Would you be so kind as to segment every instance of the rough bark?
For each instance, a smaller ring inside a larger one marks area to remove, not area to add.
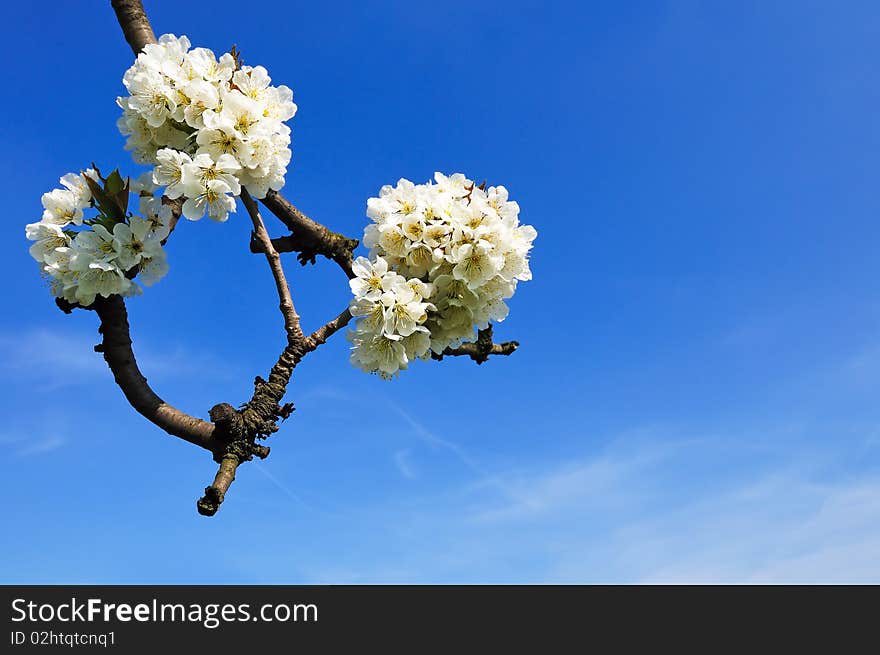
[[[223,456],[219,469],[212,484],[205,489],[205,494],[197,503],[197,508],[199,513],[206,516],[213,516],[219,509],[224,499],[227,490],[235,478],[236,471],[240,461],[234,454],[228,454]]]
[[[256,203],[246,189],[242,189],[240,197],[251,219],[253,227],[252,239],[259,243],[269,265],[275,284],[287,337],[287,344],[270,372],[269,379],[255,378],[253,397],[238,410],[224,402],[211,409],[210,415],[224,444],[217,459],[220,465],[213,483],[205,488],[205,494],[196,504],[200,514],[211,516],[217,512],[240,464],[251,459],[254,454],[265,457],[269,450],[256,444],[256,440],[265,438],[278,430],[277,421],[287,418],[293,410],[293,404],[280,405],[294,368],[306,351],[306,338],[301,329],[300,322],[278,253],[274,249]]]

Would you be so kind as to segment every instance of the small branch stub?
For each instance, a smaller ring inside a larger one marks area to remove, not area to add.
[[[240,462],[236,455],[228,454],[222,458],[219,469],[212,484],[205,488],[205,494],[197,503],[197,510],[201,515],[208,516],[213,516],[219,509],[224,499],[226,491],[234,480],[237,468]]]
[[[473,342],[464,343],[457,347],[448,347],[440,354],[432,353],[432,358],[439,361],[445,356],[468,356],[479,365],[487,361],[491,355],[509,355],[516,351],[519,346],[518,341],[511,341],[500,343],[493,343],[493,327],[491,322],[486,329],[479,330],[477,340]]]

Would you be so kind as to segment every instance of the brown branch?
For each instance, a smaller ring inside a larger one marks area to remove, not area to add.
[[[264,437],[277,430],[277,421],[288,417],[293,410],[292,404],[279,406],[294,366],[302,355],[305,340],[290,295],[277,252],[272,247],[268,234],[256,208],[256,204],[244,190],[242,199],[252,217],[258,242],[262,243],[275,279],[289,342],[271,371],[268,381],[256,378],[254,396],[238,411],[226,402],[215,405],[210,411],[211,423],[194,419],[166,405],[147,387],[152,397],[142,391],[147,402],[136,396],[137,406],[124,386],[123,391],[135,407],[150,418],[155,412],[158,426],[189,441],[205,435],[190,435],[177,424],[187,425],[187,419],[196,422],[196,427],[210,438],[203,446],[212,451],[220,466],[212,484],[205,489],[205,495],[197,503],[198,512],[211,517],[219,508],[240,464],[255,456],[265,458],[269,453],[269,448],[255,443],[256,439]],[[131,50],[137,55],[145,45],[156,41],[140,0],[110,0]],[[135,381],[147,386],[131,355],[128,359],[135,368],[127,373]],[[173,231],[179,215],[180,203],[171,202],[174,213],[171,226]],[[125,381],[116,375],[117,382],[121,387]]]
[[[133,351],[126,308],[122,298],[114,295],[108,298],[98,297],[89,309],[95,310],[101,321],[99,331],[102,335],[102,343],[95,347],[96,352],[102,353],[118,385],[133,408],[150,421],[168,433],[213,452],[216,445],[213,424],[186,414],[163,401],[152,389],[138,367]],[[60,301],[59,306],[69,313],[74,307]]]
[[[479,365],[487,361],[490,355],[511,355],[519,346],[519,342],[511,341],[500,343],[493,343],[493,328],[491,322],[486,329],[478,330],[477,341],[464,343],[457,347],[447,347],[441,354],[432,353],[432,358],[439,361],[445,356],[468,356]]]
[[[111,4],[114,10],[125,37],[133,52],[137,56],[147,44],[156,43],[156,39],[140,0],[111,0]]]
[[[301,339],[286,346],[270,372],[268,381],[258,376],[254,382],[254,392],[250,401],[237,410],[226,404],[216,405],[211,411],[211,417],[227,436],[228,442],[226,451],[220,460],[220,467],[213,483],[205,489],[205,495],[197,504],[199,513],[211,517],[219,508],[240,464],[255,456],[266,458],[269,448],[256,444],[255,440],[264,438],[278,430],[277,421],[287,419],[294,410],[292,403],[280,405],[294,369],[304,354],[305,340]]]
[[[238,410],[223,402],[211,409],[211,416],[223,438],[225,447],[214,482],[205,489],[205,494],[197,503],[198,512],[207,516],[213,516],[219,509],[240,465],[254,455],[265,457],[269,450],[256,444],[255,440],[264,438],[278,430],[277,421],[287,418],[293,410],[293,404],[281,404],[294,369],[305,354],[325,342],[328,337],[343,327],[352,318],[348,309],[307,337],[303,333],[279,255],[273,246],[256,203],[244,187],[240,197],[251,219],[253,227],[252,242],[258,244],[259,251],[265,255],[274,279],[287,335],[287,344],[270,372],[268,381],[258,376],[254,382],[254,392],[250,400]]]
[[[336,262],[349,278],[354,277],[351,267],[353,257],[352,253],[359,242],[332,231],[307,216],[276,191],[270,190],[263,202],[266,207],[283,222],[292,233],[288,236],[273,240],[273,246],[277,252],[297,252],[300,263],[314,262],[317,255],[322,255]],[[115,12],[126,39],[136,56],[146,44],[155,43],[156,39],[140,0],[111,0],[111,4]],[[252,240],[251,247],[253,252],[263,252],[261,244]]]
[[[351,321],[352,315],[347,309],[308,336],[303,334],[281,263],[279,252],[297,252],[300,263],[314,263],[318,254],[331,259],[352,279],[353,251],[359,242],[334,232],[304,214],[276,191],[270,191],[262,202],[292,233],[287,236],[271,240],[256,203],[244,188],[240,195],[253,223],[251,251],[265,254],[274,278],[287,336],[287,344],[270,372],[268,380],[256,377],[252,398],[238,410],[226,403],[215,405],[210,411],[211,423],[194,418],[166,404],[153,392],[138,368],[132,351],[125,305],[122,298],[98,299],[93,306],[100,316],[103,343],[95,349],[103,353],[118,384],[135,409],[165,431],[210,450],[219,466],[213,481],[197,504],[198,512],[209,517],[216,513],[235,477],[238,466],[256,456],[266,458],[270,449],[255,442],[278,431],[278,422],[289,417],[294,408],[291,403],[281,404],[294,369],[305,354],[314,350]],[[157,42],[140,0],[110,0],[127,41],[137,57],[145,45]],[[468,355],[480,365],[492,354],[509,354],[517,348],[517,342],[492,343],[492,326],[479,331],[477,341],[444,350],[436,359],[449,355]],[[179,201],[173,208],[172,231],[179,215]],[[68,312],[73,308],[59,300],[59,305]]]
[[[161,243],[165,245],[170,236],[174,231],[182,213],[183,202],[184,202],[182,198],[174,199],[173,200],[163,195],[161,199],[162,204],[171,207],[171,217],[169,223],[169,233]]]
[[[336,262],[349,278],[355,277],[352,271],[353,250],[358,246],[358,241],[334,232],[307,216],[276,191],[270,190],[262,202],[291,232],[289,236],[273,239],[272,246],[278,252],[297,252],[299,261],[304,265],[309,262],[314,263],[317,255],[321,255]],[[252,241],[251,250],[256,253],[262,252],[260,243]]]
[[[212,484],[205,488],[205,494],[197,503],[198,513],[212,517],[219,509],[241,463],[250,460],[254,454],[265,458],[269,449],[254,442],[276,431],[279,418],[287,418],[293,410],[292,404],[280,406],[294,368],[306,350],[306,342],[278,253],[273,247],[256,203],[246,189],[242,188],[240,197],[247,210],[253,225],[252,241],[259,243],[268,263],[274,279],[287,336],[287,345],[270,373],[269,380],[256,377],[253,397],[239,411],[224,402],[211,408],[211,417],[223,438],[224,449],[219,461],[219,469]]]
[[[284,318],[285,328],[289,345],[305,338],[300,325],[300,319],[295,309],[288,284],[285,277],[279,254],[274,248],[259,212],[258,206],[246,189],[242,188],[240,196],[251,218],[254,229],[252,240],[257,242],[265,256],[272,272],[280,302],[279,307]]]
[[[205,488],[205,494],[197,503],[197,508],[199,513],[206,516],[213,516],[218,510],[224,499],[226,491],[234,480],[237,468],[240,463],[239,458],[235,455],[230,453],[222,457],[218,471],[212,484]]]
[[[331,336],[336,332],[347,325],[353,317],[347,308],[335,318],[313,332],[306,340],[309,352],[314,350],[324,343]]]

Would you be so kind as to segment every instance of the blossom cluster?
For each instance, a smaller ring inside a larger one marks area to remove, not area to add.
[[[105,298],[115,294],[131,296],[142,292],[133,279],[137,275],[145,285],[151,285],[164,276],[168,269],[166,255],[162,245],[170,230],[171,210],[153,195],[155,188],[149,181],[141,180],[128,185],[116,172],[104,180],[93,168],[79,174],[69,172],[60,179],[61,187],[42,195],[42,203],[44,210],[41,221],[26,225],[26,237],[33,242],[29,251],[49,280],[51,292],[57,297],[84,306],[90,306],[99,295]],[[139,216],[127,212],[129,191],[136,191],[139,196]],[[88,219],[83,211],[95,207],[99,213]]]
[[[290,158],[290,128],[285,124],[296,112],[292,91],[286,86],[273,86],[265,67],[239,66],[234,54],[226,53],[218,58],[207,48],[190,48],[189,38],[165,34],[157,43],[146,45],[122,80],[130,95],[116,99],[123,112],[118,122],[121,133],[127,137],[126,147],[138,163],[154,165],[154,183],[168,187],[168,198],[186,197],[182,214],[191,221],[201,218],[206,212],[211,219],[223,222],[235,208],[233,196],[239,195],[242,185],[256,198],[264,198],[269,190],[282,188]]]
[[[349,331],[349,338],[354,344],[351,359],[352,363],[368,372],[376,372],[384,377],[388,377],[407,367],[409,361],[426,356],[431,348],[430,332],[424,324],[428,317],[428,311],[436,307],[425,299],[432,295],[433,286],[415,277],[409,279],[389,269],[387,261],[379,255],[372,262],[364,257],[356,258],[352,268],[356,276],[349,281],[354,297],[350,304],[350,313],[358,318],[355,329]]]
[[[349,281],[354,297],[350,305],[352,315],[358,318],[348,337],[353,344],[351,362],[365,370],[388,377],[405,368],[411,361],[475,339],[475,328],[485,329],[491,321],[502,322],[509,312],[505,300],[513,296],[518,282],[532,279],[527,257],[537,233],[532,226],[519,224],[519,204],[509,200],[505,186],[479,187],[462,174],[446,175],[435,173],[434,182],[417,185],[403,178],[394,186],[383,186],[378,197],[368,199],[367,214],[373,222],[365,230],[363,242],[370,250],[370,260],[360,257],[353,268],[356,277]]]

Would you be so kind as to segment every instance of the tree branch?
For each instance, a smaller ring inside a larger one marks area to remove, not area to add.
[[[276,191],[270,190],[262,203],[284,223],[291,232],[289,236],[273,240],[273,246],[277,252],[297,252],[300,263],[314,262],[317,255],[322,255],[336,262],[349,278],[354,277],[351,270],[352,252],[358,245],[358,241],[333,232],[321,224],[308,217]],[[127,41],[136,57],[146,44],[155,43],[156,39],[143,7],[141,0],[111,0],[111,4]],[[256,242],[252,242],[251,249],[255,252],[262,252]]]
[[[100,316],[103,341],[95,350],[102,352],[125,396],[136,410],[165,431],[211,451],[219,466],[213,481],[197,504],[199,513],[210,516],[216,513],[235,477],[238,466],[256,456],[266,458],[270,449],[255,442],[278,431],[278,422],[289,417],[294,408],[291,403],[281,404],[294,369],[303,356],[317,348],[353,319],[348,309],[307,336],[304,335],[280,261],[280,252],[297,252],[300,263],[314,263],[318,254],[335,262],[349,278],[355,277],[352,270],[353,252],[359,242],[334,232],[308,217],[276,191],[270,191],[262,202],[291,231],[289,236],[270,239],[256,201],[242,188],[241,198],[252,220],[251,251],[265,255],[274,279],[288,342],[265,380],[256,376],[252,398],[238,409],[226,403],[216,404],[209,413],[212,423],[192,417],[163,402],[149,386],[138,368],[132,350],[125,304],[121,297],[98,298],[92,307]],[[110,0],[127,42],[136,56],[156,39],[140,0]],[[517,342],[493,344],[491,326],[479,331],[477,341],[446,349],[434,359],[449,355],[468,355],[480,365],[492,354],[509,354],[517,348]],[[180,202],[162,200],[173,205],[172,231],[180,212]],[[58,301],[59,307],[69,312],[74,306]]]
[[[336,332],[347,325],[353,317],[347,308],[335,318],[313,332],[307,339],[308,351],[314,350],[325,342],[331,336]]]
[[[219,509],[241,463],[250,460],[254,454],[264,457],[268,454],[268,449],[255,443],[257,439],[264,438],[277,431],[277,421],[288,417],[293,410],[293,404],[280,406],[294,368],[305,352],[307,339],[303,333],[278,253],[273,247],[256,203],[245,188],[241,188],[240,197],[251,219],[253,227],[252,240],[259,243],[268,263],[274,279],[287,336],[287,345],[270,373],[268,381],[258,376],[255,380],[253,397],[239,411],[224,402],[212,408],[210,413],[219,433],[224,436],[224,451],[218,461],[220,466],[212,484],[205,488],[205,494],[197,503],[198,513],[212,517]]]
[[[304,335],[301,329],[300,320],[293,303],[288,283],[287,283],[279,255],[273,246],[260,214],[257,205],[245,188],[242,187],[240,197],[251,218],[254,229],[252,239],[258,243],[269,264],[275,283],[280,302],[279,307],[284,318],[285,328],[289,345],[304,339]]]
[[[493,328],[491,322],[485,330],[478,330],[478,336],[475,342],[464,343],[457,347],[448,347],[440,354],[432,353],[432,358],[439,361],[445,356],[468,356],[479,365],[487,361],[490,355],[510,355],[520,346],[516,340],[500,343],[493,343]]]
[[[133,351],[126,308],[123,298],[114,295],[108,298],[98,297],[89,309],[95,310],[101,321],[99,331],[102,335],[102,343],[94,347],[96,351],[102,353],[118,385],[133,408],[150,421],[168,433],[213,452],[216,447],[213,424],[191,416],[164,402],[152,389],[138,367]],[[59,300],[58,305],[68,313],[75,307]]]
[[[136,57],[147,44],[156,43],[156,39],[140,0],[110,0],[126,40],[132,49]]]
[[[166,196],[163,195],[161,199],[162,204],[171,207],[171,218],[169,222],[169,233],[162,242],[163,247],[176,228],[176,226],[182,213],[183,199],[170,199]]]
[[[277,252],[297,252],[299,261],[304,265],[308,262],[314,263],[317,255],[321,255],[336,262],[349,278],[355,277],[351,269],[353,257],[352,252],[359,245],[358,241],[333,232],[323,225],[308,217],[276,191],[270,190],[262,202],[291,232],[289,236],[273,239],[272,244]],[[251,250],[256,253],[261,252],[259,244],[252,241]]]
[[[212,484],[205,488],[205,494],[197,503],[197,509],[200,514],[207,516],[213,516],[218,510],[224,499],[226,491],[234,480],[236,471],[240,461],[234,454],[227,454],[221,459],[220,466]]]
[[[281,404],[294,369],[305,354],[314,350],[322,344],[334,333],[346,325],[353,316],[346,310],[311,334],[288,343],[270,372],[268,381],[258,376],[254,382],[254,393],[250,401],[237,411],[226,403],[212,407],[211,416],[217,426],[217,430],[226,436],[226,450],[220,461],[220,467],[213,483],[205,489],[205,494],[197,503],[198,512],[209,517],[217,512],[240,464],[251,459],[253,455],[265,458],[268,454],[269,449],[254,443],[256,439],[264,438],[277,431],[278,419],[285,420],[293,411],[293,403]],[[257,211],[252,216],[260,217]]]
[[[252,240],[264,254],[271,270],[279,298],[279,307],[284,319],[287,336],[287,344],[270,372],[268,381],[258,376],[254,382],[254,392],[251,399],[238,411],[223,402],[211,409],[211,416],[223,438],[225,449],[219,460],[220,466],[212,484],[205,489],[205,494],[197,503],[198,512],[209,517],[217,512],[240,464],[250,459],[254,455],[265,457],[269,449],[255,444],[255,440],[264,438],[278,430],[277,423],[291,415],[293,404],[281,404],[294,369],[305,354],[315,349],[351,320],[350,311],[345,311],[307,337],[303,333],[278,253],[273,246],[256,203],[246,189],[242,188],[240,197],[251,219],[253,227]]]

